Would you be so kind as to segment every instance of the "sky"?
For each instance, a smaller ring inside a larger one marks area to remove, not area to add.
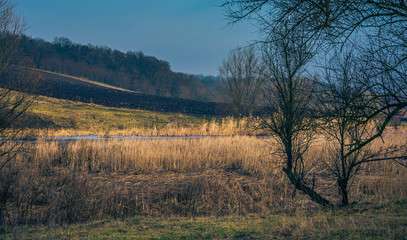
[[[223,0],[17,0],[17,11],[24,19],[27,26],[26,35],[51,41],[56,37],[66,37],[76,43],[107,46],[122,51],[141,51],[146,54],[169,62],[173,71],[193,74],[218,75],[218,67],[232,48],[248,46],[256,37],[256,28],[248,22],[241,22],[230,26],[225,16],[225,11],[219,6]]]

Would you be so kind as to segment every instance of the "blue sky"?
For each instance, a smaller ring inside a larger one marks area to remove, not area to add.
[[[26,35],[51,41],[57,36],[67,37],[74,42],[85,44],[102,45],[123,51],[142,51],[146,54],[170,62],[173,71],[197,74],[216,75],[218,67],[230,50],[239,46],[246,46],[256,38],[256,29],[248,23],[244,22],[229,26],[224,14],[224,9],[217,7],[223,2],[220,0],[18,0],[17,5],[17,10],[23,17],[27,25]]]

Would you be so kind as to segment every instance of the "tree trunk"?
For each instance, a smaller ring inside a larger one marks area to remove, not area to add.
[[[343,206],[347,206],[349,203],[348,193],[347,182],[349,181],[342,179],[340,179],[338,180],[339,192],[342,198],[342,204]]]
[[[295,186],[295,188],[301,191],[305,194],[306,194],[310,197],[312,201],[322,205],[332,207],[333,205],[330,201],[326,199],[309,187],[305,185],[303,181],[296,178],[291,169],[289,169],[283,168],[283,170],[289,179],[291,183]]]

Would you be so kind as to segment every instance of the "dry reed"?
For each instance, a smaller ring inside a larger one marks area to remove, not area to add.
[[[265,141],[251,137],[224,137],[218,138],[174,139],[154,139],[98,140],[92,141],[86,140],[82,140],[69,143],[63,142],[49,142],[45,141],[39,142],[34,145],[35,153],[34,158],[36,162],[48,162],[58,160],[63,165],[71,170],[92,171],[90,172],[103,171],[108,171],[112,172],[121,171],[144,173],[171,171],[179,172],[192,171],[199,171],[212,168],[233,169],[240,169],[251,174],[258,174],[262,175],[270,173],[273,170],[269,160],[269,151],[270,147]]]
[[[41,141],[25,144],[32,150],[19,155],[10,167],[9,175],[16,181],[12,184],[13,200],[8,204],[9,219],[20,223],[35,222],[57,223],[82,221],[107,217],[120,217],[138,215],[168,216],[173,215],[191,216],[204,215],[246,214],[251,213],[264,214],[301,205],[314,206],[304,196],[298,195],[293,199],[293,189],[283,175],[274,155],[270,154],[275,148],[270,140],[245,136],[229,137],[186,139],[152,139],[75,141],[71,142]],[[354,184],[351,198],[360,202],[372,201],[382,201],[407,198],[407,169],[391,161],[367,164]],[[403,134],[384,136],[384,142],[376,141],[372,146],[376,149],[405,144],[406,138]],[[324,172],[317,172],[321,191],[332,199],[336,199],[334,180],[323,177]],[[313,165],[319,161],[317,157],[323,144],[322,140],[317,140],[309,156],[314,159]]]
[[[259,122],[260,120],[256,118],[246,118],[236,119],[232,117],[228,117],[219,120],[213,119],[209,121],[204,121],[200,124],[195,124],[185,125],[176,121],[174,122],[170,122],[161,127],[154,126],[150,127],[130,127],[122,129],[118,127],[106,128],[90,128],[86,129],[76,128],[37,129],[26,129],[23,134],[38,136],[62,136],[87,135],[112,136],[222,136],[245,135],[265,135],[264,131],[258,128]]]

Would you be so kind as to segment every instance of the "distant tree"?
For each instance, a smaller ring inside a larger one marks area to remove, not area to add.
[[[63,48],[68,48],[74,45],[72,41],[69,39],[65,37],[55,37],[53,41],[53,45],[54,44]]]
[[[14,6],[11,1],[7,0],[0,0],[0,61],[0,76],[4,73],[6,69],[9,65],[12,58],[18,47],[19,38],[24,28],[24,24],[23,23],[14,12]]]
[[[260,62],[254,51],[254,47],[247,48],[238,48],[230,52],[228,57],[224,60],[219,68],[220,77],[227,95],[233,105],[233,109],[236,116],[246,116],[252,114],[256,106],[259,102],[261,94],[261,89],[263,82],[260,73]]]

